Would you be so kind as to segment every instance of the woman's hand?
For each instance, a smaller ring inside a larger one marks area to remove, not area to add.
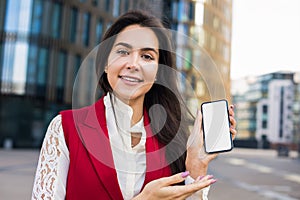
[[[217,153],[213,154],[207,154],[204,149],[203,135],[202,126],[202,116],[201,111],[198,111],[197,115],[191,135],[189,137],[187,144],[186,170],[190,171],[192,177],[195,179],[199,176],[201,176],[206,175],[209,162],[214,159],[218,155]],[[234,139],[236,135],[237,132],[235,128],[236,126],[236,121],[234,118],[234,107],[232,104],[229,108],[230,127],[230,131],[232,135],[232,139]]]
[[[185,199],[196,192],[216,182],[216,180],[210,175],[205,176],[201,178],[199,177],[196,179],[194,183],[186,185],[175,185],[173,184],[179,183],[185,180],[185,179],[189,174],[189,172],[182,172],[184,173],[180,173],[170,176],[171,177],[166,177],[155,180],[152,181],[148,183],[140,194],[133,198],[133,200],[158,200],[162,199],[166,200],[170,199],[171,200],[177,199],[175,200]]]

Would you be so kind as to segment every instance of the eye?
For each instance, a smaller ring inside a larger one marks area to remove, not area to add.
[[[154,60],[154,57],[149,54],[144,54],[143,53],[142,58],[148,61],[153,60]]]
[[[117,54],[124,55],[129,55],[129,51],[128,51],[125,49],[120,49],[116,51]]]

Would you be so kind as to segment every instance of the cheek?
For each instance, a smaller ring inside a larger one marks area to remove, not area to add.
[[[116,83],[117,85],[117,81],[118,73],[117,72],[113,67],[109,66],[107,72],[107,78],[109,83],[112,88],[115,88]]]
[[[118,76],[122,67],[124,63],[125,62],[121,59],[109,59],[108,62],[107,71],[107,75],[108,81],[112,88],[114,88],[116,85],[118,80]],[[110,58],[112,58],[111,56]]]
[[[156,76],[158,69],[158,65],[151,65],[153,66],[148,66],[145,68],[144,69],[145,78],[148,82],[149,81],[153,82],[156,77]]]

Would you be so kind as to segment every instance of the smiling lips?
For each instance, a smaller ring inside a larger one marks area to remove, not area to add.
[[[127,76],[120,76],[118,77],[126,81],[137,83],[143,82],[144,81],[140,79],[135,77]]]

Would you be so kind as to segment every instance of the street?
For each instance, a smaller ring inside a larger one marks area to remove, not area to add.
[[[300,199],[300,159],[296,158],[297,154],[293,151],[288,158],[284,157],[277,157],[276,151],[272,150],[240,149],[237,148],[230,152],[221,154],[211,163],[208,173],[214,175],[218,180],[210,189],[209,196],[209,200],[267,200],[275,199],[282,200],[293,200]],[[0,150],[0,200],[15,200],[30,199],[36,165],[39,153],[37,150]]]
[[[254,199],[265,200],[275,199],[282,200],[293,200],[300,199],[300,159],[296,159],[297,155],[293,155],[294,158],[281,157],[277,157],[277,152],[273,150],[240,149],[234,149],[232,152],[221,154],[210,164],[209,173],[214,175],[219,181],[212,186],[209,195],[209,199],[221,199],[227,200],[231,199],[254,200]]]

